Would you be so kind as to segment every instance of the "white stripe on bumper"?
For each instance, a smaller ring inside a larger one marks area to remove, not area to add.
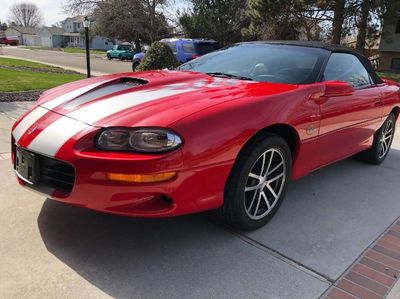
[[[48,112],[50,112],[48,110],[41,107],[36,107],[36,108],[32,110],[29,114],[26,115],[23,119],[12,132],[14,139],[18,142],[21,136],[37,121]]]
[[[29,144],[28,149],[37,152],[47,155],[51,156],[55,156],[55,155],[62,145],[72,137],[83,130],[90,128],[91,126],[67,117],[62,117],[47,127]]]

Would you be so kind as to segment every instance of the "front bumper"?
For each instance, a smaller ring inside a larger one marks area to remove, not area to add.
[[[95,149],[86,147],[82,144],[78,144],[72,149],[61,152],[56,158],[43,157],[72,166],[75,172],[73,187],[69,193],[47,184],[30,185],[18,177],[19,184],[47,195],[52,199],[74,205],[108,213],[130,216],[149,217],[165,217],[193,213],[216,208],[223,204],[223,194],[225,182],[231,167],[230,163],[193,169],[184,169],[182,154],[180,150],[161,155],[151,155],[124,153],[101,152]],[[134,183],[111,181],[107,179],[107,173],[138,174],[160,173],[161,172],[175,171],[178,175],[171,180],[160,183]],[[34,154],[42,156],[39,152]]]

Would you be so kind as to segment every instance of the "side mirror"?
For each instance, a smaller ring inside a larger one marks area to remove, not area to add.
[[[328,81],[324,83],[325,87],[325,91],[323,96],[326,97],[349,96],[354,94],[354,87],[349,84],[345,82],[339,81]]]

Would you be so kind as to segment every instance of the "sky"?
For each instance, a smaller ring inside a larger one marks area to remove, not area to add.
[[[65,2],[65,0],[0,0],[0,22],[7,22],[10,17],[10,7],[15,4],[20,3],[23,1],[28,2],[35,3],[38,7],[42,13],[43,19],[43,25],[50,26],[63,20],[68,16],[63,10],[63,5]],[[184,0],[174,0],[175,4],[174,6],[181,9],[187,7]]]

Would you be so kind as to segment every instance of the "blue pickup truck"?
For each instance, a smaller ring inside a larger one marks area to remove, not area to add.
[[[162,39],[160,42],[164,43],[169,46],[179,62],[180,63],[184,63],[203,55],[214,51],[218,49],[219,47],[217,42],[213,40],[203,39],[197,39],[175,38],[169,38],[167,39]],[[133,58],[132,68],[133,72],[139,64],[145,53],[141,52],[136,54],[135,54]]]

